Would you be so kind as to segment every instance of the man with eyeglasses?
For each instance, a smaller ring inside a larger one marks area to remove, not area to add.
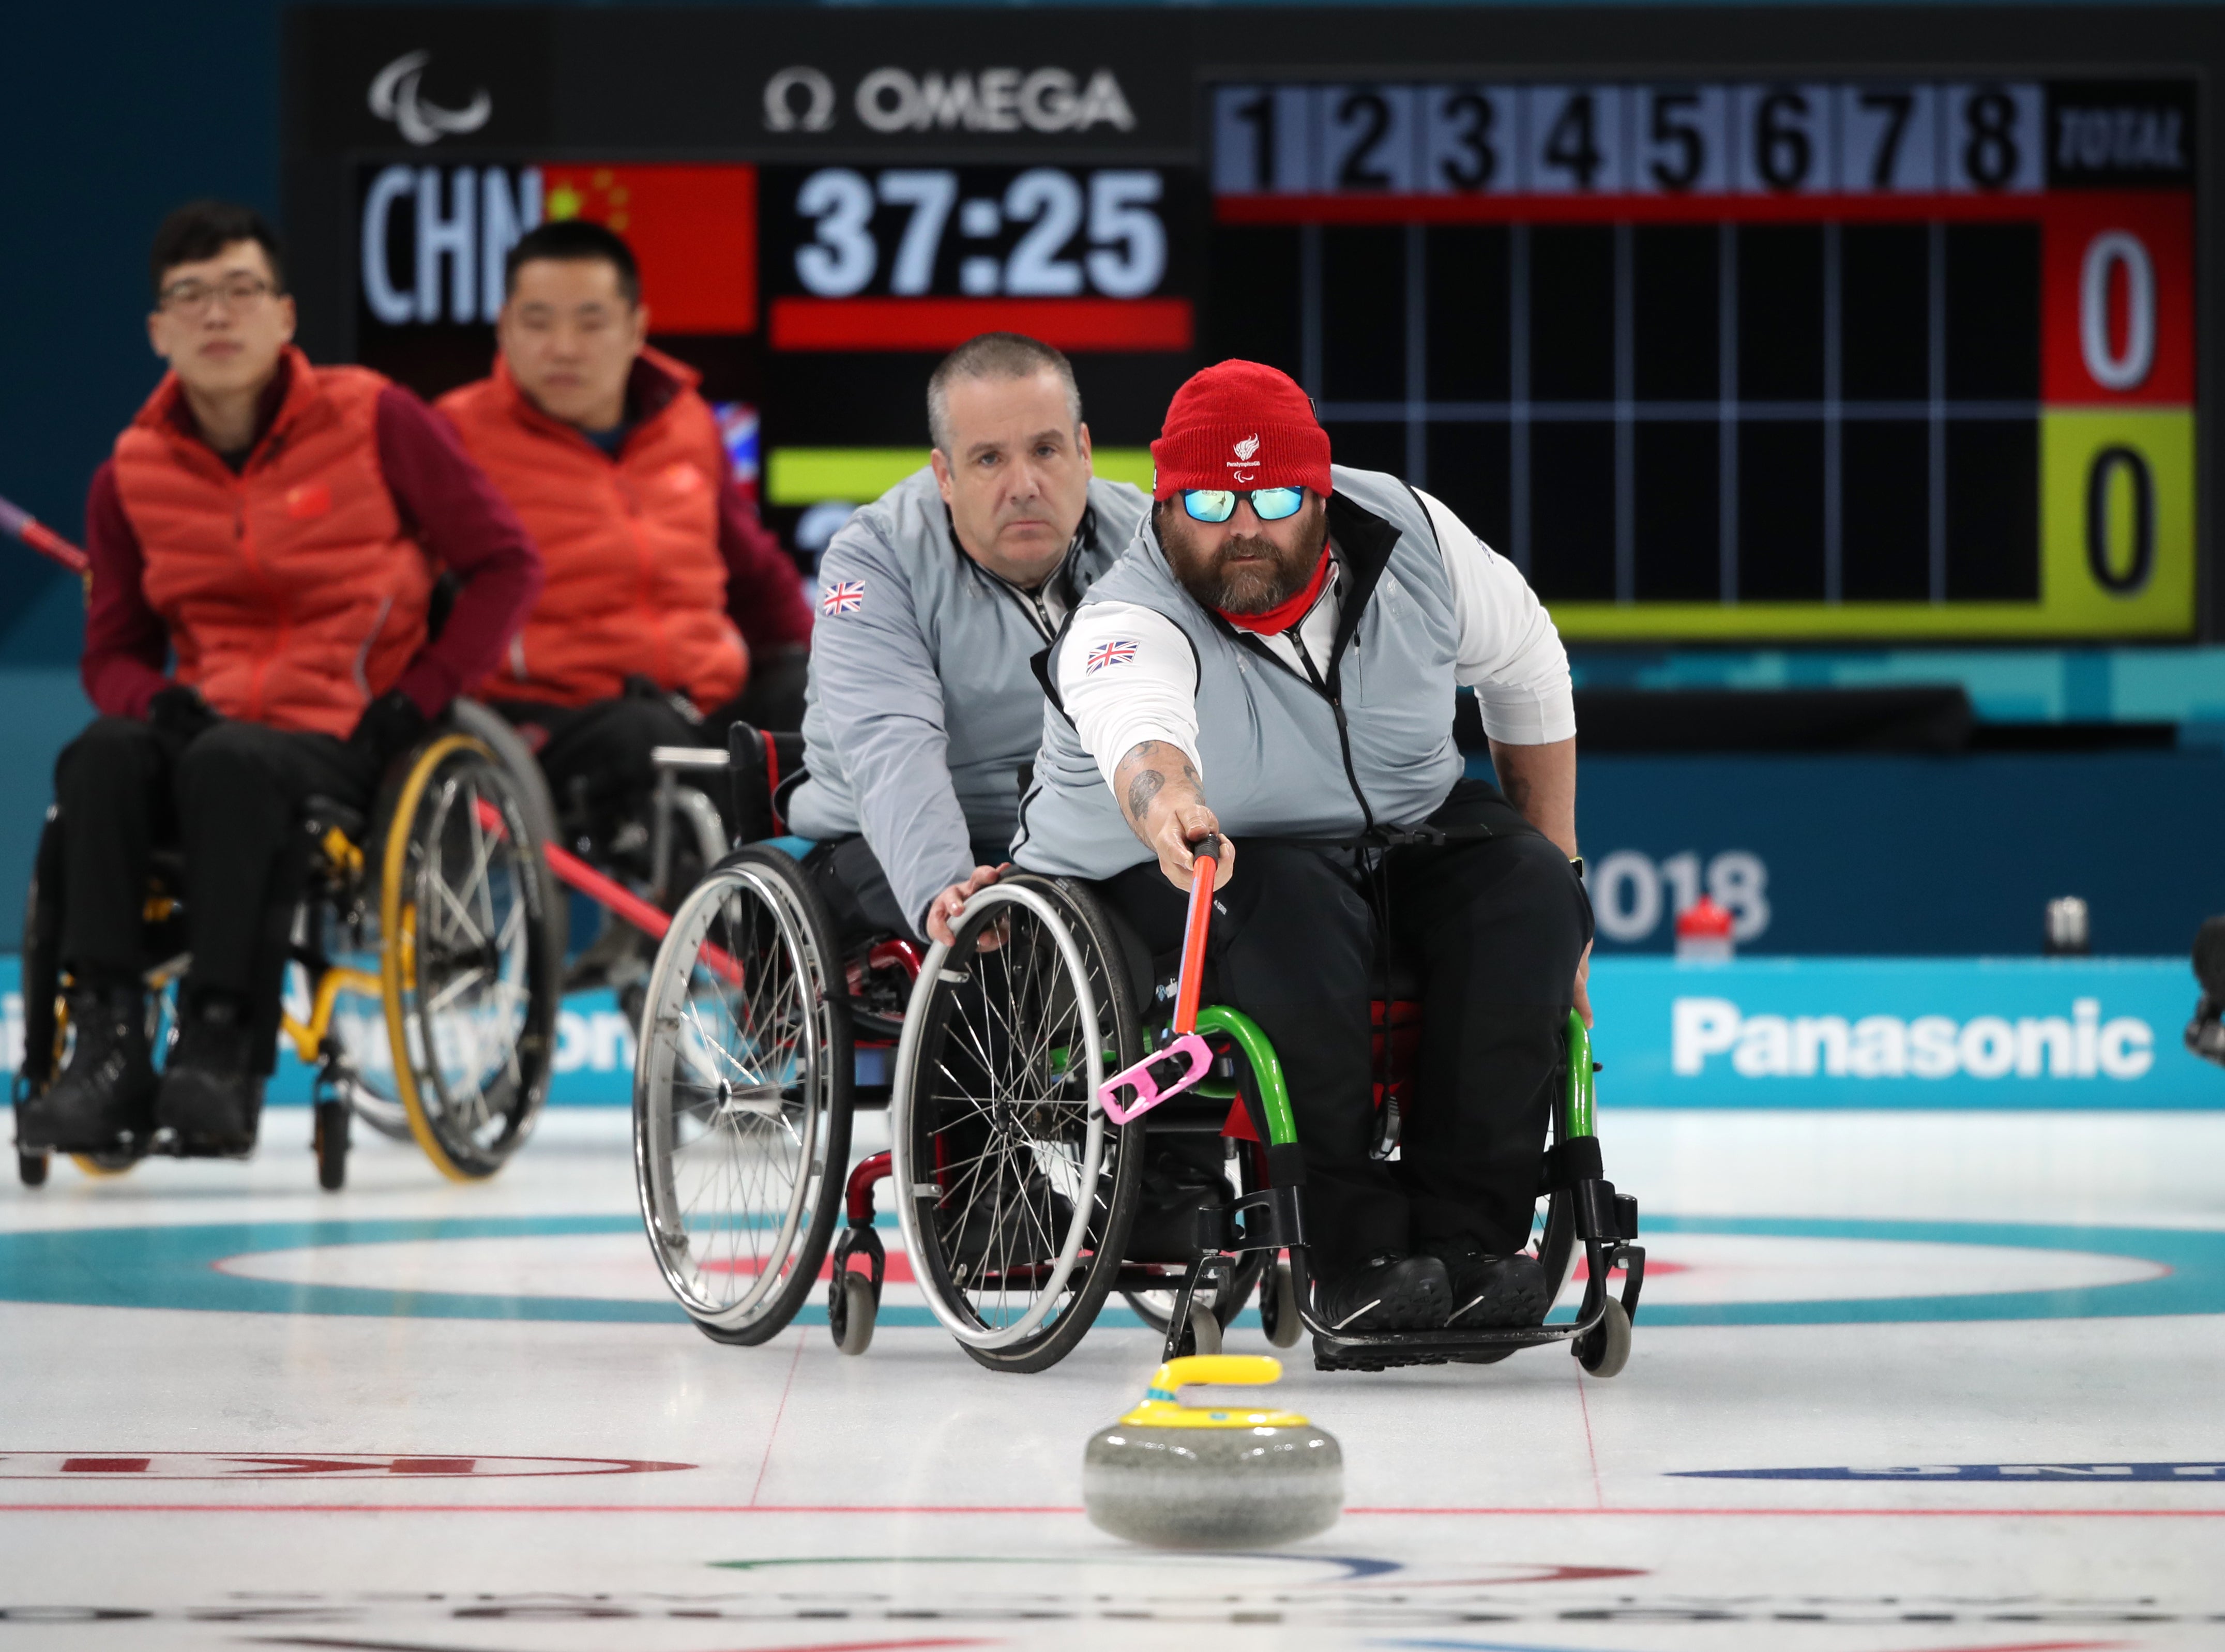
[[[149,340],[170,369],[94,477],[86,512],[91,570],[81,678],[100,716],[58,759],[54,782],[63,831],[60,959],[69,976],[73,1052],[51,1087],[17,1114],[21,1145],[78,1153],[141,1146],[161,1126],[192,1152],[239,1154],[254,1146],[264,1078],[272,1069],[290,923],[307,869],[300,812],[313,795],[368,811],[383,773],[496,657],[539,590],[540,558],[526,532],[436,415],[407,391],[359,367],[315,368],[292,343],[295,317],[277,235],[250,208],[205,200],[173,212],[155,237]],[[158,1082],[151,1067],[141,951],[150,857],[165,840],[182,847],[192,965],[181,987],[180,1033]],[[437,640],[428,624],[435,579],[445,570],[460,585]]]
[[[1334,1326],[1365,1331],[1536,1324],[1549,1308],[1548,1285],[1527,1245],[1563,1032],[1572,1003],[1590,1016],[1583,982],[1592,928],[1575,837],[1575,718],[1566,656],[1552,623],[1522,577],[1436,500],[1388,474],[1331,466],[1329,440],[1299,386],[1269,366],[1229,360],[1197,374],[1176,394],[1154,450],[1157,495],[1144,534],[1074,611],[1049,662],[1055,693],[1013,855],[1027,869],[1098,880],[1157,954],[1179,948],[1194,843],[1230,833],[1217,873],[1208,989],[1258,1020],[1280,1054],[1304,1151],[1320,1314]],[[1409,967],[1425,979],[1417,1093],[1395,1164],[1376,1157],[1369,1001]],[[1501,788],[1465,777],[1452,723],[1457,687],[1474,688]]]

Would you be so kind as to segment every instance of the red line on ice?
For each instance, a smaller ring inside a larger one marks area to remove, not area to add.
[[[339,1503],[0,1503],[0,1514],[120,1513],[574,1514],[579,1515],[667,1514],[685,1515],[918,1515],[1081,1516],[1079,1505],[878,1505],[522,1504]],[[1979,1508],[1902,1509],[1885,1508],[1651,1507],[1360,1507],[1344,1510],[1347,1516],[1387,1516],[1491,1517],[1708,1517],[1774,1519],[1789,1517],[1962,1518],[2225,1518],[2225,1508],[2181,1509]]]

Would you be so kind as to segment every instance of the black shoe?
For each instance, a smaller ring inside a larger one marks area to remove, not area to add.
[[[155,1106],[157,1123],[175,1133],[181,1150],[189,1155],[240,1155],[250,1152],[255,1145],[264,1081],[252,1068],[252,1033],[239,1006],[225,999],[201,1004],[187,1017],[162,1073]]]
[[[80,989],[67,995],[68,1014],[75,1041],[67,1065],[43,1093],[19,1106],[17,1122],[19,1147],[66,1152],[104,1152],[143,1145],[153,1133],[155,1085],[147,1033],[144,995],[136,985],[100,991]]]
[[[1437,1329],[1444,1326],[1452,1297],[1445,1265],[1436,1257],[1386,1251],[1374,1255],[1334,1283],[1320,1288],[1318,1316],[1332,1331],[1367,1332]]]
[[[1455,1329],[1532,1326],[1542,1323],[1551,1304],[1544,1268],[1533,1256],[1519,1251],[1506,1256],[1490,1256],[1472,1236],[1460,1234],[1422,1242],[1421,1250],[1442,1261],[1449,1275],[1452,1303],[1447,1327]]]

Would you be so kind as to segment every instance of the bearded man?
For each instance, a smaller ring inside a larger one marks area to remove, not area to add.
[[[1563,1030],[1571,1005],[1583,1011],[1591,922],[1575,835],[1575,720],[1566,655],[1551,621],[1520,574],[1436,501],[1391,475],[1331,466],[1329,441],[1300,387],[1271,367],[1229,360],[1195,375],[1174,396],[1158,442],[1153,513],[1121,561],[1088,592],[1053,648],[1045,674],[1055,692],[1013,855],[1028,870],[1095,880],[1156,954],[1178,948],[1195,842],[1224,833],[1208,949],[1208,992],[1260,1023],[1280,1054],[1304,1153],[1318,1316],[1342,1331],[1460,1328],[1539,1323],[1550,1304],[1542,1268],[1526,1251]],[[1374,1158],[1370,1001],[1395,970],[1422,975],[1424,1021],[1415,1102],[1396,1163]],[[1465,776],[1452,722],[1459,687],[1476,691],[1499,786]]]

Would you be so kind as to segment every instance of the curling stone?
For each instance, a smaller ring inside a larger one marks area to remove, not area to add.
[[[1100,1529],[1130,1541],[1162,1547],[1233,1549],[1293,1540],[1325,1530],[1339,1517],[1343,1491],[1341,1448],[1333,1436],[1287,1410],[1198,1408],[1180,1402],[1179,1389],[1187,1383],[1265,1385],[1280,1377],[1281,1362],[1267,1357],[1215,1355],[1180,1358],[1159,1366],[1142,1404],[1090,1439],[1083,1469],[1084,1503],[1090,1520]]]

